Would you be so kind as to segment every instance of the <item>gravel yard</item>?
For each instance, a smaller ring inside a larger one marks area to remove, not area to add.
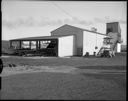
[[[125,73],[123,74],[114,74],[110,76],[110,74],[106,75],[107,74],[97,74],[89,73],[75,74],[55,72],[38,72],[34,73],[30,73],[7,76],[2,78],[2,84],[1,99],[49,99],[72,100],[118,100],[126,100],[126,77]]]
[[[2,58],[4,65],[4,69],[1,75],[2,77],[2,89],[0,93],[1,95],[1,99],[45,99],[74,100],[118,100],[125,101],[126,99],[126,56],[122,55],[124,56],[119,56],[112,58],[93,58],[73,57],[69,58],[45,57],[46,58],[40,57],[2,57]],[[12,63],[16,65],[15,67],[9,67],[8,64],[9,64]]]

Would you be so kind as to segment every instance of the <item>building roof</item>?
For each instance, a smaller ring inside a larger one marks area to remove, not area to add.
[[[67,26],[78,29],[84,31],[91,32],[97,34],[108,36],[105,34],[93,31],[87,29],[81,28],[74,26],[66,24],[64,25],[60,27],[59,28],[66,26]],[[56,31],[58,28],[52,31],[50,32]]]
[[[10,41],[21,40],[25,40],[23,41],[27,40],[29,41],[30,40],[36,40],[49,39],[58,39],[59,37],[70,36],[72,35],[57,35],[55,36],[42,36],[32,37],[28,37],[15,39],[11,39]],[[80,30],[85,31],[92,32],[93,33],[102,35],[107,36],[107,35],[102,33],[96,32],[90,30],[77,27],[70,25],[66,24],[60,27],[59,28],[66,26],[72,27]],[[58,29],[58,28],[54,30],[52,32]]]

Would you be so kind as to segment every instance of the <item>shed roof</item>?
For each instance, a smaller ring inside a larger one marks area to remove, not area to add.
[[[13,39],[10,41],[17,40],[35,40],[48,39],[57,39],[59,37],[55,36],[39,36],[37,37],[27,37],[23,38]]]
[[[37,40],[50,39],[57,39],[61,37],[69,36],[73,36],[71,35],[65,35],[61,36],[58,35],[54,36],[44,36],[32,37],[28,37],[15,39],[10,40],[10,41],[14,41],[18,40],[16,41],[21,40],[25,40],[23,41],[29,40],[27,41]]]

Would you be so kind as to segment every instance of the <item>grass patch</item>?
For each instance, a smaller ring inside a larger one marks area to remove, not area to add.
[[[30,66],[64,66],[62,65],[67,66],[72,66],[82,68],[86,67],[84,66],[98,66],[99,69],[102,68],[102,66],[106,66],[107,67],[103,67],[105,69],[109,68],[107,66],[116,66],[116,68],[120,69],[124,68],[125,70],[126,62],[126,55],[119,55],[117,56],[116,56],[112,58],[95,58],[97,57],[92,58],[76,57],[67,58],[51,57],[46,57],[48,58],[44,57],[35,59],[35,57],[30,57],[30,58],[17,56],[3,57],[1,58],[3,62],[4,66],[5,67],[9,65],[7,64],[15,64],[17,66],[29,65]],[[95,68],[96,67],[92,67],[90,68]],[[91,67],[87,67],[89,68]],[[123,67],[120,67],[121,66]]]
[[[82,75],[78,74],[78,75],[65,74],[61,73],[34,73],[30,74],[23,74],[25,75],[20,74],[16,76],[14,75],[6,77],[5,76],[2,80],[4,81],[2,83],[3,87],[3,91],[2,98],[5,99],[51,99],[72,100],[106,100],[125,100],[125,96],[126,96],[124,89],[121,87],[120,86],[125,86],[123,85],[118,86],[115,81],[115,80],[112,82],[111,83],[109,79],[113,80],[113,76],[117,79],[123,80],[125,80],[121,78],[125,78],[123,76],[111,75],[111,76],[108,77],[107,75],[91,75]]]
[[[91,74],[87,73],[89,74],[85,73],[87,74],[83,73],[81,74],[87,77],[90,77],[94,79],[100,79],[114,82],[117,84],[118,84],[118,85],[122,90],[126,90],[126,74],[125,73],[121,74],[101,74],[103,73],[95,74]]]

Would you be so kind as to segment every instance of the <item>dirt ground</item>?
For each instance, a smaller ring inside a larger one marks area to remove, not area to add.
[[[126,99],[126,56],[118,56],[120,57],[110,58],[104,58],[100,59],[94,58],[42,58],[37,57],[32,59],[32,58],[9,57],[3,58],[2,58],[5,66],[3,71],[1,75],[2,77],[2,89],[0,93],[0,98],[3,99],[45,99],[56,100],[54,99],[61,100],[118,100],[125,101]],[[15,63],[17,67],[8,67],[9,62],[10,63]],[[42,62],[39,64],[35,64],[34,66],[35,61],[39,61],[37,63]],[[31,61],[31,65],[29,65],[30,63]],[[25,61],[28,60],[27,62]]]

